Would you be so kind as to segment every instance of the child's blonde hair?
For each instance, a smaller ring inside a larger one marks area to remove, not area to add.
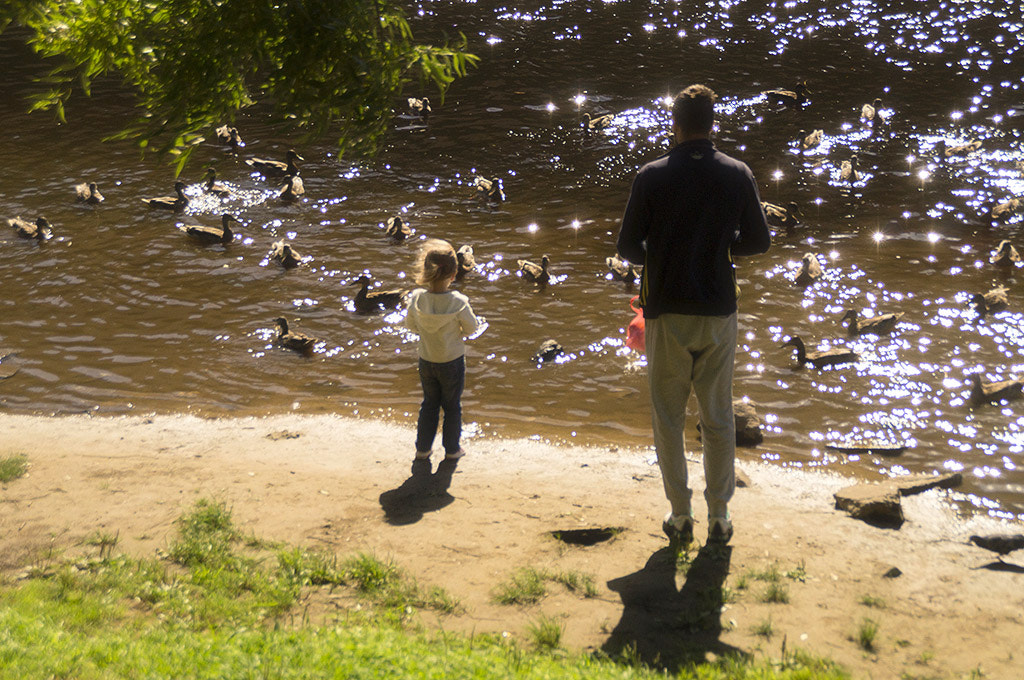
[[[428,286],[433,283],[453,278],[457,272],[458,264],[455,249],[449,242],[439,239],[429,239],[423,245],[420,252],[420,259],[416,274],[416,281],[421,285]]]

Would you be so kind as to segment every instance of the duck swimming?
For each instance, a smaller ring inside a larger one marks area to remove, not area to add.
[[[612,279],[618,281],[622,281],[628,284],[635,284],[637,274],[635,266],[631,263],[621,258],[617,255],[606,257],[605,261]]]
[[[806,81],[801,81],[796,84],[794,90],[776,89],[764,91],[761,94],[769,100],[782,105],[791,106],[797,105],[798,106],[805,104],[808,100],[810,92],[807,88]]]
[[[1021,260],[1020,256],[1016,248],[1011,244],[1009,240],[1003,239],[998,245],[996,250],[989,259],[990,263],[1002,267],[1015,267]]]
[[[407,222],[404,221],[400,215],[387,218],[385,226],[385,235],[396,241],[403,241],[413,233]]]
[[[816,254],[812,253],[806,253],[802,259],[800,270],[794,280],[795,285],[807,286],[823,276],[823,270]]]
[[[801,154],[805,151],[818,147],[821,143],[823,138],[824,132],[822,129],[817,129],[808,134],[803,130],[800,131],[799,142],[799,147]]]
[[[279,317],[274,320],[277,327],[277,342],[284,347],[301,353],[307,356],[311,355],[315,344],[320,341],[317,338],[298,332],[290,330],[287,320],[283,317]]]
[[[982,142],[976,139],[961,145],[953,146],[949,146],[944,138],[941,142],[942,151],[941,158],[943,159],[955,156],[962,156],[973,152],[981,148]]]
[[[244,147],[245,145],[240,136],[237,128],[226,125],[216,128],[215,132],[218,142],[230,146],[233,151],[236,151],[240,148]]]
[[[590,133],[606,129],[610,126],[614,118],[614,114],[607,114],[595,117],[585,112],[582,117],[581,126],[585,132]]]
[[[826,350],[807,352],[804,343],[800,337],[793,335],[781,347],[793,346],[797,353],[797,363],[802,366],[808,364],[818,368],[851,363],[857,361],[858,357],[857,353],[843,348],[831,348]]]
[[[854,154],[847,160],[842,161],[840,171],[840,180],[851,183],[851,184],[860,180],[862,176],[859,170],[858,163],[858,158],[856,154]]]
[[[473,247],[469,244],[461,246],[456,252],[457,262],[458,270],[457,268],[456,280],[461,281],[466,275],[474,270],[476,266],[474,251]]]
[[[1024,199],[1020,198],[1014,198],[994,206],[991,211],[991,218],[1002,221],[1010,219],[1024,210]]]
[[[540,265],[528,260],[517,260],[518,271],[525,280],[542,285],[546,284],[550,281],[550,276],[548,271],[549,259],[548,255],[543,255]]]
[[[398,305],[405,296],[406,291],[400,290],[393,290],[369,291],[369,286],[372,279],[369,275],[363,274],[351,284],[361,286],[353,301],[357,313],[367,314],[376,312],[382,309],[392,308]]]
[[[245,163],[254,169],[266,176],[298,175],[300,171],[295,161],[304,161],[304,158],[299,155],[294,149],[289,149],[286,155],[287,161],[285,162],[260,158],[246,159]]]
[[[296,175],[287,175],[286,184],[279,190],[278,197],[281,201],[288,202],[298,201],[300,197],[304,195],[304,185],[302,179]]]
[[[1024,380],[1010,380],[984,383],[979,375],[975,373],[970,376],[972,387],[969,398],[970,405],[976,406],[1003,401],[1017,400],[1023,396]]]
[[[409,97],[407,101],[409,112],[414,116],[421,118],[426,122],[432,112],[429,99],[428,97],[420,98],[415,98]]]
[[[204,191],[211,193],[220,197],[224,197],[229,196],[232,192],[230,188],[223,184],[217,182],[217,175],[216,170],[212,167],[208,167],[206,173],[206,180],[204,186]]]
[[[767,223],[771,226],[778,228],[783,228],[789,233],[799,222],[798,218],[800,211],[799,206],[794,202],[790,201],[785,207],[763,201],[761,205],[764,211]]]
[[[283,239],[273,243],[270,251],[268,254],[268,258],[277,262],[286,269],[297,267],[302,263],[302,256],[293,249],[291,245],[287,243]]]
[[[18,217],[7,220],[8,226],[14,228],[18,236],[25,239],[46,240],[52,237],[52,228],[49,222],[45,218],[41,217],[37,218],[33,223]]]
[[[142,199],[144,203],[154,208],[181,211],[186,207],[189,201],[188,197],[184,193],[185,183],[181,181],[176,181],[174,185],[176,196],[172,197],[168,196]]]
[[[882,102],[880,98],[875,98],[871,104],[863,104],[861,111],[861,118],[867,121],[871,121],[875,120],[876,116],[881,120]]]
[[[481,176],[477,176],[474,180],[474,186],[476,190],[476,196],[482,203],[499,205],[506,200],[503,190],[503,184],[499,178],[487,179]]]
[[[880,314],[869,318],[861,318],[857,309],[849,309],[840,320],[840,323],[847,322],[847,331],[850,336],[865,334],[883,335],[892,332],[897,324],[904,316],[904,312]]]
[[[1003,311],[1008,307],[1007,288],[1003,286],[999,286],[983,294],[973,294],[970,299],[969,303],[973,305],[979,316],[983,320],[988,313]]]
[[[93,205],[98,204],[106,199],[98,190],[97,183],[92,182],[75,185],[77,201]]]
[[[532,360],[537,363],[543,363],[554,359],[564,354],[563,347],[554,339],[549,339],[542,342],[537,352],[532,356]]]
[[[182,225],[177,228],[193,239],[201,243],[208,244],[217,244],[215,243],[228,244],[233,240],[233,232],[230,227],[230,222],[241,223],[234,216],[228,213],[223,213],[221,217],[221,228],[198,225]]]

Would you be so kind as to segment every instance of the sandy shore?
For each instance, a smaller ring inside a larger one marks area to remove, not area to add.
[[[424,615],[424,623],[467,632],[504,631],[525,639],[527,627],[544,615],[565,623],[564,645],[613,652],[633,643],[645,658],[686,659],[738,651],[778,658],[783,644],[835,659],[858,677],[965,677],[978,668],[991,678],[1024,677],[1024,569],[986,569],[994,556],[966,543],[968,535],[1009,529],[987,518],[961,518],[938,490],[903,499],[907,521],[900,530],[881,530],[849,518],[832,508],[832,493],[849,482],[829,474],[781,470],[756,463],[740,464],[753,485],[738,490],[731,508],[737,530],[730,549],[714,558],[699,552],[688,575],[674,574],[659,523],[666,508],[657,467],[648,464],[649,452],[557,446],[526,440],[475,439],[467,443],[468,455],[453,468],[437,465],[411,472],[412,430],[387,423],[325,416],[209,420],[186,416],[112,418],[1,416],[0,455],[26,454],[31,466],[28,475],[0,489],[0,572],[10,575],[54,548],[70,556],[96,552],[83,540],[98,530],[120,533],[119,550],[145,556],[170,544],[174,520],[202,496],[227,501],[241,527],[264,537],[335,550],[341,557],[363,550],[394,561],[422,583],[444,586],[463,603],[464,612],[440,618]],[[511,607],[493,604],[492,591],[520,566],[593,574],[600,596],[586,600],[557,586],[537,606]],[[589,546],[568,546],[550,537],[550,530],[623,527],[614,539]],[[753,575],[773,566],[805,580],[783,577],[791,599],[786,605],[761,602],[765,584]],[[874,652],[864,651],[853,639],[865,617],[879,623]],[[723,603],[707,600],[707,584],[724,583],[732,595]],[[752,630],[770,619],[774,635],[767,639]],[[699,463],[690,464],[695,488],[703,489]],[[882,576],[894,565],[903,573],[895,579]],[[703,543],[707,525],[700,521],[696,537]],[[704,510],[696,493],[698,518]]]

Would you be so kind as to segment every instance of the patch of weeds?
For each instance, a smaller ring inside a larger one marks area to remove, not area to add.
[[[782,575],[777,564],[773,562],[762,570],[749,570],[746,575],[751,579],[761,581],[772,583],[780,582]]]
[[[770,640],[774,634],[774,629],[771,617],[768,618],[755,625],[751,629],[751,633],[758,636],[763,637],[767,640]]]
[[[354,585],[356,589],[365,594],[373,594],[378,593],[398,582],[399,574],[397,567],[392,563],[382,561],[371,555],[365,553],[361,553],[346,561],[343,567],[344,576],[346,581]]]
[[[457,612],[461,607],[460,601],[447,591],[439,586],[432,586],[426,594],[423,600],[423,604],[432,609],[449,614]]]
[[[192,511],[178,520],[180,538],[172,546],[169,553],[172,560],[186,567],[198,566],[217,567],[229,564],[233,557],[231,543],[240,537],[233,524],[230,512],[223,503],[200,499],[196,503]]]
[[[528,634],[533,645],[537,650],[548,651],[552,651],[557,650],[560,646],[562,636],[564,632],[564,624],[551,617],[543,616],[528,625],[527,630]]]
[[[559,572],[551,576],[550,579],[563,585],[571,591],[580,593],[586,598],[592,598],[597,596],[598,592],[592,575],[576,571]]]
[[[786,572],[785,576],[793,581],[805,582],[807,577],[806,567],[802,560],[796,567]]]
[[[679,551],[675,556],[675,565],[677,573],[681,576],[686,576],[694,560],[697,553],[694,549],[694,545],[692,543]]]
[[[935,655],[934,653],[928,650],[924,650],[926,651],[922,651],[915,663],[919,665],[927,665],[934,659]]]
[[[113,549],[116,547],[119,541],[119,531],[112,534],[108,531],[98,530],[85,539],[85,544],[99,548],[99,556],[101,560],[111,557]]]
[[[845,678],[849,676],[839,664],[830,659],[817,657],[802,649],[796,648],[789,651],[783,650],[781,670],[810,671],[815,679],[821,675],[827,677]]]
[[[508,581],[498,585],[494,595],[495,601],[501,604],[532,604],[537,602],[546,595],[545,581],[547,577],[546,572],[530,567],[525,567],[516,571]]]
[[[788,585],[775,581],[770,581],[761,596],[761,601],[765,603],[782,604],[786,604],[790,601]]]
[[[743,574],[737,578],[735,585],[735,590],[746,591],[749,587],[750,576],[747,574]]]
[[[722,586],[720,592],[720,599],[723,604],[731,604],[736,602],[738,598],[734,590],[725,586]]]
[[[280,550],[277,555],[279,573],[285,578],[300,585],[341,585],[346,582],[345,573],[339,568],[336,556],[325,551],[311,551],[296,547],[288,550]]]
[[[873,620],[868,618],[863,618],[859,625],[854,638],[858,645],[865,651],[872,652],[875,650],[875,643],[879,627],[877,623]]]
[[[28,458],[22,454],[14,454],[0,457],[0,483],[7,483],[26,475],[28,468]]]
[[[886,607],[885,599],[867,594],[860,597],[859,603],[865,606],[873,608],[882,609]]]

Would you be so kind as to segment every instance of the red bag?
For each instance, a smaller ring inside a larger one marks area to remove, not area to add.
[[[643,310],[633,305],[640,296],[635,296],[630,300],[629,307],[636,313],[634,318],[630,322],[626,330],[626,345],[635,351],[645,353],[645,320],[643,314]]]

